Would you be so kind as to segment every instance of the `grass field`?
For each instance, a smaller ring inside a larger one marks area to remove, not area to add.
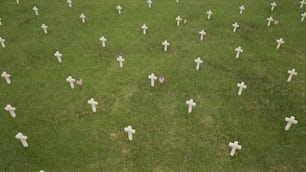
[[[165,172],[184,171],[275,172],[306,172],[306,43],[306,23],[299,20],[306,7],[299,9],[299,1],[277,0],[278,5],[272,13],[270,9],[270,1],[263,0],[249,1],[219,0],[181,0],[178,4],[173,0],[154,0],[150,10],[145,0],[116,1],[108,0],[73,0],[72,8],[68,7],[66,0],[21,0],[18,6],[14,0],[0,0],[0,17],[2,21],[0,28],[0,36],[6,39],[6,48],[0,48],[0,72],[6,71],[12,75],[12,84],[8,85],[2,77],[0,81],[0,108],[10,104],[17,108],[15,120],[3,108],[0,112],[0,171],[11,172],[27,172],[43,170],[47,172],[69,171],[73,172],[106,171],[144,171]],[[83,89],[71,89],[65,80],[68,75],[83,78]],[[158,75],[163,74],[166,80],[163,85],[156,83],[156,87],[151,88],[148,76],[152,72]],[[235,157],[230,157],[228,143],[238,140],[242,147]],[[285,117],[294,115],[299,123],[285,133]],[[18,131],[28,136],[29,148],[23,148],[20,142],[14,138]],[[131,124],[136,130],[133,141],[129,142],[123,128]],[[187,113],[186,99],[193,98],[197,105],[191,114]],[[238,89],[236,83],[245,81],[248,87],[241,96],[237,96]],[[87,102],[92,97],[98,101],[97,113],[93,113]],[[188,23],[177,27],[175,18],[179,15],[188,17]],[[270,16],[280,20],[280,24],[267,27],[266,18]],[[287,83],[287,71],[294,68],[299,74]],[[199,71],[195,70],[194,59],[200,56],[204,61]],[[58,49],[63,55],[63,61],[60,65],[53,55]],[[168,52],[164,52],[161,44],[166,38],[171,44]],[[124,68],[120,69],[116,59],[121,54],[125,59]],[[99,39],[103,34],[108,40],[106,48],[102,48]],[[285,40],[285,44],[277,51],[276,40],[281,37]],[[239,46],[245,50],[237,60],[234,49]],[[200,41],[198,32],[204,28],[207,33],[204,41]],[[140,26],[145,23],[149,27],[147,35],[143,35]],[[232,33],[232,25],[236,20],[240,26],[236,33]],[[44,23],[49,26],[48,34],[44,34],[40,26]],[[239,14],[238,6],[245,4],[246,9],[243,15]],[[214,12],[212,20],[208,20],[206,13],[210,9]],[[83,25],[79,17],[82,12],[88,17]],[[35,4],[39,9],[39,16],[35,16],[32,9]],[[123,8],[121,16],[115,9],[119,3]]]

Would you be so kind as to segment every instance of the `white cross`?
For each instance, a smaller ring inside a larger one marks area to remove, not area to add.
[[[303,7],[306,3],[306,1],[305,0],[301,0],[303,1],[300,1],[300,8],[304,8]]]
[[[118,58],[116,59],[119,63],[120,68],[123,68],[123,63],[125,60],[126,59],[122,58],[122,56],[118,56]]]
[[[10,79],[11,75],[6,72],[2,72],[1,77],[5,78],[5,79],[7,83],[7,84],[11,84],[11,80]]]
[[[306,17],[306,12],[302,13],[301,15],[302,19],[301,17],[301,22],[303,22],[305,17]]]
[[[69,75],[66,79],[66,83],[67,81],[69,83],[71,88],[74,89],[74,85],[75,79],[74,79],[70,76]]]
[[[179,26],[182,19],[180,16],[178,16],[176,17],[177,25],[178,26]]]
[[[136,129],[134,129],[130,126],[127,127],[126,128],[125,126],[124,131],[128,133],[128,140],[131,141],[133,140],[133,133],[134,135],[136,131],[134,130]]]
[[[166,39],[163,43],[162,41],[162,45],[164,46],[164,51],[167,51],[167,48],[170,44]]]
[[[148,75],[148,79],[152,80],[151,81],[151,87],[154,87],[154,83],[156,83],[153,81],[157,80],[157,77],[153,74],[155,73],[150,73],[152,74]]]
[[[282,39],[284,38],[279,38],[281,39],[276,40],[277,44],[277,47],[275,48],[279,49],[281,45],[285,43],[286,42]]]
[[[0,39],[0,43],[3,49],[4,48],[6,47],[5,42],[5,38],[4,40],[1,36]]]
[[[286,117],[285,120],[286,122],[287,120],[287,123],[285,127],[285,131],[288,131],[290,128],[292,124],[297,124],[298,122],[295,118],[294,116],[289,117],[291,118]]]
[[[199,70],[200,66],[200,64],[204,63],[203,62],[199,56],[196,60],[195,58],[196,68],[196,70]]]
[[[23,146],[24,147],[28,147],[27,138],[28,140],[27,136],[25,136],[21,133],[19,131],[15,137],[16,139],[20,140]]]
[[[106,43],[107,39],[103,36],[99,39],[101,41],[102,45],[102,47],[106,47]]]
[[[271,11],[275,10],[274,9],[277,5],[277,3],[276,2],[272,2],[271,5]]]
[[[239,58],[240,53],[244,52],[243,51],[243,50],[240,46],[236,48],[235,47],[236,54],[236,58]]]
[[[206,32],[203,30],[202,30],[199,32],[200,36],[200,40],[203,40],[205,35],[206,35]]]
[[[80,17],[82,21],[82,23],[85,23],[86,16],[82,13],[80,16]]]
[[[148,0],[147,2],[149,7],[150,8],[151,8],[152,0]]]
[[[188,106],[188,113],[191,113],[192,112],[192,108],[196,106],[196,103],[192,100],[194,99],[189,99],[191,100],[187,100],[186,103]]]
[[[68,5],[71,9],[72,5],[72,0],[67,0]]]
[[[38,13],[39,9],[35,6],[34,5],[33,10],[35,12],[35,16],[36,14],[38,17]]]
[[[58,61],[60,64],[62,61],[61,56],[62,58],[62,54],[58,51],[57,50],[54,54],[55,58],[56,56]]]
[[[179,3],[179,0],[176,0],[176,3]]]
[[[296,69],[291,69],[293,70],[288,70],[289,78],[288,76],[287,82],[291,82],[293,76],[296,76],[298,73],[294,70]]]
[[[42,24],[41,27],[43,30],[45,34],[49,33],[47,32],[48,26],[44,24]]]
[[[92,108],[92,111],[95,112],[96,112],[96,107],[98,104],[97,100],[96,102],[92,97],[89,101],[88,99],[88,104],[90,104]]]
[[[241,96],[243,89],[246,89],[247,88],[247,84],[246,86],[244,82],[240,82],[242,83],[237,83],[237,87],[239,87],[238,96]]]
[[[143,34],[146,35],[146,30],[149,28],[145,25],[147,24],[143,24],[141,27],[142,31],[143,29]]]
[[[121,14],[122,7],[119,5],[115,8],[118,10],[118,14]]]
[[[208,19],[209,21],[213,13],[210,9],[208,12],[207,10]]]
[[[268,19],[267,17],[268,24],[267,22],[267,26],[270,26],[271,22],[275,21],[274,20],[271,15]]]
[[[9,104],[8,103],[4,109],[9,112],[12,117],[15,118],[16,116],[16,112],[15,114],[16,109],[17,108],[13,107]]]
[[[2,24],[2,18],[0,18],[0,27]]]
[[[19,0],[16,0],[16,3],[19,4],[20,3]]]
[[[230,142],[229,144],[229,148],[230,146],[231,148],[230,156],[234,156],[235,153],[237,149],[240,150],[242,149],[242,146],[238,144],[238,141],[234,141],[234,143]]]
[[[233,25],[232,23],[233,28],[233,32],[236,32],[236,29],[240,27],[239,26],[237,22],[236,21]]]
[[[245,9],[244,5],[242,5],[238,8],[240,9],[240,14],[242,14]]]

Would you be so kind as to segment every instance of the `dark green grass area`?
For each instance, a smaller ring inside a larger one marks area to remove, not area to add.
[[[7,85],[4,79],[0,78],[0,121],[0,171],[12,172],[44,170],[48,172],[70,171],[74,172],[99,171],[146,171],[163,172],[186,171],[299,172],[306,171],[306,76],[305,68],[306,64],[305,23],[300,22],[300,15],[306,8],[300,9],[298,1],[279,0],[274,12],[270,11],[270,1],[260,0],[255,1],[203,0],[181,0],[178,4],[173,0],[155,0],[150,10],[145,0],[122,1],[102,0],[74,1],[71,9],[64,0],[21,0],[18,6],[14,0],[0,0],[0,15],[2,22],[0,29],[0,36],[6,39],[6,49],[0,48],[0,72],[6,71],[12,75],[12,85]],[[83,88],[71,90],[65,80],[68,75],[83,78]],[[165,77],[165,83],[151,88],[148,76],[152,72]],[[243,146],[235,157],[230,157],[228,143],[237,140]],[[299,122],[285,133],[285,117],[294,115]],[[23,148],[20,142],[14,138],[18,131],[28,136],[29,148]],[[129,142],[123,129],[129,124],[137,130],[133,141]],[[7,103],[17,107],[17,116],[14,120],[4,109]],[[192,98],[198,104],[190,115],[187,112],[186,100]],[[175,18],[179,15],[189,17],[186,25],[176,26]],[[245,81],[248,87],[241,96],[237,96],[238,89],[236,83]],[[97,113],[93,113],[87,102],[91,97],[98,101]],[[287,71],[294,67],[299,74],[293,78],[291,83],[287,82]],[[266,18],[271,16],[281,22],[268,28]],[[196,72],[194,60],[200,56],[203,60],[200,70]],[[116,59],[121,54],[125,59],[124,68],[120,69]],[[285,40],[285,44],[277,51],[275,41],[281,37]],[[168,40],[171,44],[168,52],[164,52],[161,42]],[[61,64],[57,63],[54,51],[60,51],[63,55]],[[245,50],[237,60],[234,49],[239,46]],[[107,38],[107,48],[102,48],[99,39],[102,35]],[[204,41],[200,41],[198,32],[204,28],[207,33]],[[149,27],[147,35],[143,35],[140,26],[145,23]],[[232,32],[231,24],[237,21],[240,26],[236,33]],[[47,36],[39,26],[44,23],[49,26]],[[211,20],[207,19],[206,13],[210,8],[214,13]],[[79,17],[82,12],[88,17],[83,25]],[[243,15],[239,15],[239,7],[243,3],[246,9]],[[35,16],[32,9],[35,4],[39,9],[39,16]],[[124,8],[119,16],[115,7],[119,4]]]

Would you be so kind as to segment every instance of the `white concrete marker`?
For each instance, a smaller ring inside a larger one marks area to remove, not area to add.
[[[106,47],[106,44],[107,40],[103,35],[99,40],[101,41],[102,45],[102,47]]]
[[[306,12],[302,13],[301,15],[302,19],[301,17],[301,22],[303,22],[305,17],[306,17]]]
[[[154,87],[155,80],[157,80],[157,77],[153,74],[155,73],[150,73],[152,74],[148,75],[148,79],[150,79],[151,83],[151,87]]]
[[[238,144],[238,141],[234,141],[234,143],[230,142],[229,144],[229,148],[230,146],[231,148],[230,156],[234,156],[236,151],[237,150],[241,150],[242,148],[242,146]]]
[[[67,3],[70,8],[72,7],[72,0],[67,0]]]
[[[54,54],[55,58],[56,56],[58,61],[60,64],[62,61],[61,56],[62,58],[62,54],[58,51],[57,50]]]
[[[17,2],[15,3],[20,4],[20,1],[18,0],[15,1]]]
[[[0,43],[3,49],[4,48],[6,47],[5,43],[5,39],[1,37],[0,38]]]
[[[306,3],[306,1],[305,0],[301,0],[300,3],[300,8],[304,8],[303,7]]]
[[[271,15],[268,19],[267,17],[268,24],[267,22],[267,26],[270,26],[271,22],[275,21],[274,20]]]
[[[206,32],[203,30],[202,30],[199,32],[200,36],[200,40],[203,40],[205,35],[206,35]]]
[[[136,129],[134,129],[130,126],[127,127],[126,128],[125,126],[124,131],[128,133],[128,140],[131,141],[133,140],[133,133],[134,135],[136,131],[134,130]]]
[[[116,8],[118,12],[118,14],[122,14],[121,13],[122,8],[119,4]]]
[[[80,16],[82,23],[85,23],[86,16],[85,16],[82,12]]]
[[[242,14],[243,13],[245,9],[244,5],[242,5],[238,8],[240,9],[240,14]]]
[[[15,137],[16,139],[20,140],[23,146],[24,147],[28,147],[27,138],[28,140],[27,136],[25,136],[21,133],[19,131]]]
[[[271,11],[274,11],[274,9],[277,5],[277,3],[276,2],[272,2],[271,5]]]
[[[292,124],[297,124],[298,122],[295,118],[294,116],[289,117],[291,118],[287,117],[286,116],[285,121],[287,121],[287,123],[285,127],[285,131],[288,131],[290,128]]]
[[[8,103],[4,109],[9,112],[12,117],[15,118],[16,116],[16,112],[15,114],[16,109],[17,108],[13,107],[9,104]]]
[[[36,16],[40,15],[38,13],[39,10],[35,5],[32,10],[33,10]]]
[[[74,79],[70,76],[69,75],[66,79],[66,82],[68,82],[71,88],[74,89],[74,85],[75,79]]]
[[[240,53],[244,52],[243,51],[243,50],[240,46],[236,48],[235,47],[236,54],[236,58],[239,58]]]
[[[208,19],[209,20],[210,20],[213,13],[211,10],[209,10],[207,11]]]
[[[49,33],[47,32],[48,26],[44,24],[42,24],[41,27],[43,30],[45,34]]]
[[[193,100],[194,99],[189,99],[191,100],[187,100],[186,103],[188,106],[188,113],[191,113],[194,106],[195,108],[196,104]]]
[[[296,76],[298,73],[294,70],[296,69],[291,69],[293,70],[288,70],[289,78],[288,76],[287,82],[291,82],[293,76]]]
[[[203,62],[199,56],[196,60],[195,58],[196,68],[196,70],[199,70],[200,66],[200,64],[204,63]]]
[[[89,101],[88,99],[88,104],[90,104],[92,108],[92,112],[96,112],[96,107],[98,104],[97,100],[96,102],[92,97]]]
[[[279,38],[281,39],[276,40],[277,44],[277,47],[275,48],[279,49],[281,45],[285,43],[286,42],[282,39],[284,38]]]
[[[177,25],[178,26],[179,26],[181,21],[182,21],[182,18],[179,16],[176,17]]]
[[[240,27],[239,26],[237,22],[236,21],[233,25],[232,23],[233,31],[234,32],[236,32],[236,29]]]
[[[2,71],[1,77],[2,77],[6,80],[7,84],[11,84],[11,80],[10,79],[11,75],[4,71],[3,73]]]
[[[123,68],[123,63],[125,60],[122,56],[118,56],[118,58],[116,59],[119,63],[120,68]]]
[[[148,0],[147,3],[148,3],[148,7],[151,8],[152,2],[152,0]]]
[[[170,44],[166,39],[163,43],[162,41],[162,45],[164,46],[164,51],[166,52],[168,50],[168,46],[170,46]]]
[[[149,28],[145,25],[147,24],[143,24],[141,27],[142,31],[143,29],[143,34],[146,35],[146,30]]]
[[[237,87],[239,87],[238,96],[241,96],[243,89],[246,89],[247,88],[247,84],[246,86],[244,82],[240,82],[242,83],[237,83]]]
[[[2,24],[2,18],[0,18],[0,27]]]

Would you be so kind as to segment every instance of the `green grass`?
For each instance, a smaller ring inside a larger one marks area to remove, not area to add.
[[[43,169],[47,172],[70,171],[168,171],[238,171],[253,172],[257,171],[286,172],[306,171],[306,117],[306,87],[305,66],[306,62],[305,23],[300,22],[300,14],[306,10],[300,9],[298,1],[278,0],[275,12],[270,11],[270,1],[262,0],[252,1],[206,0],[183,0],[177,5],[174,0],[154,1],[150,10],[144,0],[122,1],[100,0],[81,1],[73,0],[73,6],[70,10],[65,0],[44,1],[40,0],[22,1],[18,6],[14,0],[0,0],[0,15],[3,24],[0,28],[0,36],[6,39],[7,49],[0,48],[0,72],[6,71],[12,75],[12,85],[7,85],[2,77],[0,84],[0,108],[10,103],[17,108],[17,117],[13,120],[5,110],[0,111],[0,171],[18,172],[23,171],[28,172]],[[83,90],[71,90],[65,80],[68,75],[75,77],[80,76],[84,82]],[[164,75],[166,81],[163,85],[157,84],[155,88],[151,88],[147,76],[152,73]],[[238,140],[243,147],[235,157],[230,157],[228,142]],[[286,132],[284,117],[295,115],[299,123]],[[20,142],[13,137],[20,131],[28,136],[29,148],[23,148]],[[127,125],[132,125],[136,130],[133,141],[129,142],[123,130]],[[192,98],[198,103],[192,114],[188,114],[185,100]],[[241,97],[236,96],[238,89],[235,84],[243,80],[248,86]],[[188,24],[177,27],[175,19],[177,15],[188,16]],[[266,27],[266,18],[272,16],[280,20],[280,24],[276,26]],[[97,113],[92,113],[87,101],[92,97],[98,101]],[[287,83],[287,69],[297,69],[298,76],[294,77],[291,83]],[[194,59],[200,56],[204,61],[199,72],[195,70]],[[119,54],[125,58],[124,68],[120,69],[115,59]],[[59,65],[53,54],[58,49],[63,55],[63,62]],[[276,50],[276,39],[284,37],[285,43],[280,50]],[[98,38],[103,35],[108,39],[107,48],[102,48]],[[240,58],[236,60],[234,48],[241,46],[244,50]],[[168,52],[164,52],[161,44],[166,38],[171,44]],[[207,35],[204,41],[200,41],[198,33],[201,29],[205,29]],[[148,34],[143,36],[140,27],[145,22],[149,28]],[[241,25],[237,32],[233,34],[231,25],[236,21]],[[50,27],[46,36],[40,28],[42,22]],[[210,9],[214,12],[211,22],[207,20],[206,11]],[[238,8],[243,3],[246,7],[245,13],[240,16]],[[79,16],[83,12],[87,17],[86,24],[82,24]],[[115,8],[119,3],[123,8],[122,15],[118,15]],[[35,16],[32,9],[35,4],[39,9],[39,16]]]

